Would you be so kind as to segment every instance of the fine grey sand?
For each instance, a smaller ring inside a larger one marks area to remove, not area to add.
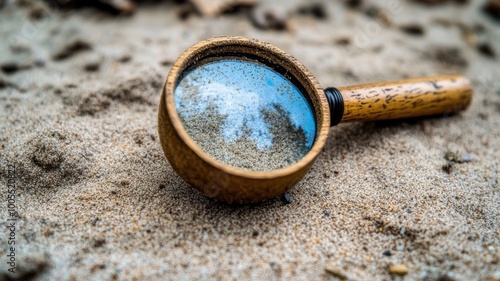
[[[321,11],[303,1],[278,1],[259,5],[250,19],[243,11],[211,18],[185,14],[185,6],[167,2],[140,5],[132,17],[116,17],[91,9],[63,11],[43,10],[30,4],[1,7],[0,12],[0,161],[2,176],[0,183],[2,220],[7,223],[8,164],[16,167],[16,274],[8,273],[8,228],[0,229],[0,280],[335,280],[342,276],[350,280],[500,280],[500,89],[499,78],[500,32],[498,21],[483,12],[484,1],[450,1],[430,6],[419,1],[379,1],[345,1],[323,1]],[[208,199],[184,183],[171,168],[162,151],[157,134],[157,109],[163,83],[172,63],[189,46],[201,40],[218,35],[242,35],[270,42],[295,56],[312,71],[324,87],[462,72],[471,79],[475,96],[469,110],[456,115],[413,120],[340,125],[331,129],[328,141],[309,174],[289,192],[294,201],[287,205],[280,197],[257,205],[229,205]],[[262,26],[262,12],[276,10],[274,23]],[[395,264],[405,276],[393,276]]]

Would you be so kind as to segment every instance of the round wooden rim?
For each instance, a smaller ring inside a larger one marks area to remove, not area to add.
[[[251,179],[270,179],[282,177],[292,174],[302,169],[317,157],[325,143],[328,136],[330,120],[329,107],[322,88],[316,79],[309,70],[293,57],[277,47],[270,44],[253,39],[237,36],[231,37],[224,36],[209,39],[196,43],[184,52],[177,60],[172,67],[168,75],[164,88],[165,94],[165,103],[170,120],[177,133],[184,143],[197,155],[207,163],[228,174]],[[222,52],[234,49],[234,51],[244,54],[241,50],[241,46],[247,48],[255,55],[267,55],[277,64],[295,74],[296,78],[304,84],[304,81],[310,85],[303,85],[313,101],[315,109],[317,125],[317,129],[316,138],[314,144],[308,153],[302,158],[294,164],[281,169],[270,171],[252,171],[236,168],[217,160],[206,153],[198,146],[185,130],[175,106],[174,97],[174,92],[177,81],[184,70],[191,65],[204,58],[204,53],[209,52]]]

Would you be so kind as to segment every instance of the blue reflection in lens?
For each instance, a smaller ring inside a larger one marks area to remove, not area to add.
[[[261,63],[237,59],[225,59],[206,63],[191,70],[183,75],[175,90],[175,105],[184,126],[189,134],[204,151],[219,160],[240,168],[254,170],[273,170],[293,164],[309,151],[314,142],[316,130],[314,114],[308,102],[296,86],[285,77]]]

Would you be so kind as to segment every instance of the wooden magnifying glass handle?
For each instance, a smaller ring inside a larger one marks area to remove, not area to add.
[[[472,91],[469,80],[465,77],[460,75],[443,76],[426,78],[419,78],[387,82],[376,83],[325,89],[328,98],[331,106],[337,112],[337,116],[332,116],[332,126],[336,122],[346,122],[367,121],[386,120],[454,113],[467,108],[471,102],[472,98]],[[337,94],[336,101],[331,102],[331,94]],[[343,111],[339,100],[343,100]],[[339,111],[344,112],[340,118]],[[333,93],[336,89],[338,93]]]

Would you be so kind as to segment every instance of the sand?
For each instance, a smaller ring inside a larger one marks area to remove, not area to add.
[[[348,8],[340,2],[324,1],[329,15],[323,19],[308,13],[294,13],[305,1],[276,2],[258,8],[289,10],[286,30],[263,30],[254,27],[246,15],[232,14],[206,19],[193,14],[182,22],[176,14],[184,8],[170,3],[142,5],[131,18],[112,17],[92,10],[49,12],[36,21],[30,8],[3,7],[0,11],[0,147],[2,218],[7,221],[8,165],[15,165],[17,225],[15,232],[16,275],[7,272],[8,229],[0,229],[0,280],[177,280],[206,279],[229,280],[335,280],[338,276],[353,280],[500,280],[500,189],[499,182],[500,152],[500,98],[499,69],[500,31],[497,21],[483,13],[480,1],[428,6],[411,1],[371,1],[357,8]],[[233,206],[208,199],[179,179],[164,156],[157,135],[157,107],[164,79],[172,62],[192,43],[216,35],[243,35],[268,41],[294,55],[312,71],[324,87],[460,72],[470,77],[476,93],[470,109],[458,115],[414,120],[340,125],[330,130],[330,138],[309,174],[289,192],[294,201],[287,204],[280,198],[254,205]],[[450,161],[449,152],[466,156],[467,161]],[[486,43],[497,55],[477,46]],[[407,275],[393,276],[389,272],[403,272]]]

